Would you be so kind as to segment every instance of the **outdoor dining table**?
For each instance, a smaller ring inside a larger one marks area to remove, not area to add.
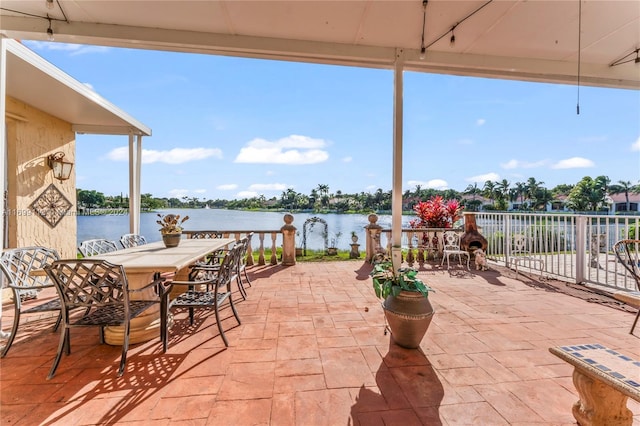
[[[175,273],[179,278],[187,275],[189,266],[211,253],[223,248],[236,241],[231,238],[217,238],[215,239],[182,239],[177,247],[167,248],[162,241],[148,244],[90,257],[93,259],[101,259],[123,266],[128,280],[130,290],[139,289],[153,280],[154,274],[159,273]],[[160,334],[160,318],[159,305],[149,309],[142,315],[132,320],[129,338],[130,343],[140,343],[156,339]],[[105,327],[105,342],[114,345],[122,345],[124,336],[124,327],[118,326]],[[157,297],[151,288],[144,291],[133,294],[131,299]]]

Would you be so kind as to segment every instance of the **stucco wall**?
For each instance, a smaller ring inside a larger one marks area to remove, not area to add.
[[[76,257],[76,237],[77,233],[76,216],[75,165],[71,178],[65,181],[55,179],[46,159],[49,155],[59,151],[65,152],[65,160],[75,162],[75,135],[70,124],[7,96],[6,108],[7,112],[7,194],[6,217],[8,221],[8,247],[21,247],[35,245],[41,245],[56,249],[62,257]],[[71,204],[71,208],[55,227],[51,227],[47,222],[33,212],[30,206],[52,183]]]

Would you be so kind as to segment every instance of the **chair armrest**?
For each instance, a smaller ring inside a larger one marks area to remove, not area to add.
[[[169,292],[173,283],[174,282],[170,282],[166,283],[166,279],[158,274],[156,274],[153,281],[147,284],[142,287],[135,289],[129,289],[129,293],[135,293],[143,291],[148,289],[152,287],[156,287],[156,293],[161,296]]]
[[[190,286],[205,285],[210,284],[214,281],[212,280],[199,280],[195,281],[172,281],[171,284],[173,286]]]

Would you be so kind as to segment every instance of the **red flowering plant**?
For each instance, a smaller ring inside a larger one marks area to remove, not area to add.
[[[428,200],[420,202],[414,206],[413,210],[416,212],[417,218],[410,221],[409,223],[412,228],[452,228],[455,222],[461,218],[461,214],[464,207],[460,204],[458,200],[452,199],[445,201],[442,196],[435,196]],[[423,234],[423,244],[428,244],[428,238],[426,233]]]

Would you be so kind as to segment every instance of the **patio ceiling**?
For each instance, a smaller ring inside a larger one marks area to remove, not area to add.
[[[12,97],[72,124],[73,130],[78,133],[133,135],[151,135],[151,129],[103,98],[87,86],[76,80],[19,43],[13,40],[7,40],[6,93]]]
[[[580,84],[599,86],[640,89],[640,64],[634,62],[640,43],[640,1],[595,0],[553,1],[531,0],[463,0],[459,1],[431,0],[427,1],[424,38],[425,58],[420,59],[423,24],[423,0],[261,1],[202,0],[196,1],[100,1],[56,0],[53,9],[47,9],[45,0],[3,0],[0,12],[0,33],[10,38],[46,40],[49,15],[56,41],[63,42],[175,51],[383,68],[392,68],[399,53],[404,62],[403,69],[412,71],[572,84],[577,82],[580,67]],[[455,45],[450,44],[451,30],[455,26]],[[630,61],[621,65],[609,66],[622,58]]]

